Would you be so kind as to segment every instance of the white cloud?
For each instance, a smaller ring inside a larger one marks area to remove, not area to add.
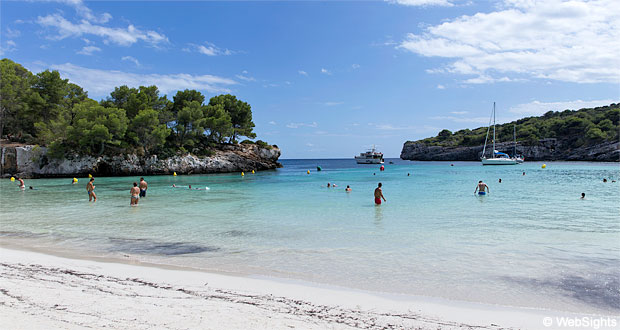
[[[618,103],[620,100],[605,99],[603,100],[596,100],[586,101],[580,100],[553,102],[547,102],[533,101],[529,103],[521,104],[514,106],[509,109],[509,112],[523,116],[536,116],[541,115],[549,111],[562,111],[567,109],[576,110],[583,108],[590,108],[600,106],[608,105],[612,103]]]
[[[276,125],[278,124],[274,121],[270,121],[269,124],[272,125]]]
[[[57,2],[66,4],[73,7],[78,15],[89,21],[99,23],[105,23],[109,21],[112,17],[109,13],[104,13],[98,16],[93,13],[84,3],[82,0],[43,0],[46,1]]]
[[[445,89],[445,86],[444,86],[440,84],[438,84],[437,87],[437,89],[443,89],[441,90]]]
[[[6,40],[2,46],[0,43],[0,55],[4,55],[5,53],[14,51],[17,49],[16,44],[13,40]]]
[[[461,123],[469,123],[488,124],[489,120],[489,117],[467,117],[447,116],[432,116],[434,117],[429,117],[429,119],[434,120],[449,121]]]
[[[132,62],[133,63],[138,67],[140,66],[140,62],[135,58],[131,56],[123,56],[120,60]]]
[[[301,75],[308,76],[308,73],[306,71],[300,70],[297,72]]]
[[[448,0],[384,0],[390,3],[398,4],[408,6],[453,6],[452,2]]]
[[[290,123],[286,125],[287,128],[291,128],[295,129],[301,127],[308,127],[315,128],[319,125],[315,122],[311,122],[313,123]]]
[[[6,38],[16,38],[20,36],[21,34],[22,33],[18,30],[15,30],[8,27],[7,26],[4,36]]]
[[[237,78],[241,80],[243,80],[249,82],[255,81],[257,80],[253,77],[252,77],[245,75],[236,75]],[[247,73],[247,71],[243,71],[246,73]]]
[[[324,68],[321,68],[321,72],[322,74],[331,75],[332,73],[328,70]]]
[[[101,48],[94,46],[86,46],[81,49],[81,50],[77,52],[77,54],[86,55],[93,55],[94,52],[100,52],[101,50]]]
[[[344,104],[344,102],[339,102],[331,101],[327,101],[329,102],[324,102],[323,105],[326,106],[335,106]]]
[[[360,65],[358,64],[352,64],[352,68],[355,69],[361,68],[360,67]]]
[[[111,43],[123,46],[129,46],[139,41],[143,41],[154,46],[168,42],[167,37],[154,31],[143,31],[130,24],[127,28],[114,28],[91,24],[91,22],[84,20],[77,24],[70,22],[58,14],[43,16],[39,16],[36,22],[42,26],[57,29],[58,34],[50,37],[51,39],[60,40],[70,37],[80,37],[84,35],[95,35],[104,39],[105,44]]]
[[[111,70],[105,70],[93,69],[79,66],[69,63],[65,64],[52,65],[48,67],[53,70],[58,70],[62,76],[79,85],[89,92],[90,95],[99,96],[103,96],[109,94],[116,87],[120,85],[127,85],[132,87],[156,85],[161,92],[165,94],[185,89],[194,89],[213,93],[230,92],[228,86],[238,83],[231,79],[210,75],[195,75],[183,73],[175,74],[140,74]]]
[[[444,67],[432,71],[467,75],[474,75],[465,83],[490,83],[498,81],[510,81],[534,78],[583,83],[618,83],[620,63],[620,23],[620,1],[612,0],[571,1],[553,0],[504,0],[497,10],[486,13],[477,13],[471,16],[466,15],[426,28],[423,34],[411,34],[397,47],[427,57],[440,57],[453,60]]]
[[[314,147],[315,145],[311,143],[306,143],[306,146],[310,147]]]
[[[205,42],[205,45],[202,45],[190,44],[191,49],[192,49],[202,54],[209,56],[222,56],[232,55],[234,52],[228,49],[223,49],[210,42]],[[184,50],[188,50],[190,49],[186,49]]]
[[[468,111],[453,111],[449,113],[457,115],[463,115],[469,113]]]

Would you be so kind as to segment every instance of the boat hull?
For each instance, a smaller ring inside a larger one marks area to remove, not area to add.
[[[355,158],[357,164],[382,164],[385,162],[381,159],[369,159]]]
[[[482,161],[482,165],[515,165],[519,163],[516,160],[507,158],[492,158],[488,159],[484,158],[480,161]]]

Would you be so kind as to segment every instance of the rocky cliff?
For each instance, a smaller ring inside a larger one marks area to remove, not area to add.
[[[232,172],[274,169],[282,166],[277,161],[281,153],[277,147],[266,148],[250,144],[241,144],[239,145],[220,145],[212,156],[201,157],[189,154],[162,159],[155,155],[147,157],[140,157],[134,154],[126,155],[91,157],[74,155],[60,160],[50,159],[47,155],[47,150],[43,147],[29,145],[23,146],[1,146],[1,163],[0,172],[2,176],[41,177],[65,177],[84,176],[90,174],[100,176],[171,174],[175,172],[179,174],[195,174]]]
[[[540,140],[539,145],[534,146],[520,145],[517,146],[517,153],[523,155],[528,162],[528,160],[535,161],[540,160],[551,161],[555,160],[576,161],[611,161],[616,162],[620,161],[620,142],[607,142],[587,147],[571,148],[566,148],[560,140],[553,139]],[[401,153],[400,158],[404,160],[439,161],[479,161],[482,155],[483,146],[465,147],[452,147],[430,146],[420,143],[408,141],[404,145]],[[513,154],[513,143],[496,144],[496,150],[510,154]],[[486,151],[489,156],[491,146]]]

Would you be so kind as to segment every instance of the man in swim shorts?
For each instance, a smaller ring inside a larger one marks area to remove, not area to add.
[[[130,204],[131,206],[136,205],[139,203],[140,188],[138,188],[138,184],[135,182],[134,181],[133,186],[130,190],[131,197]]]
[[[87,185],[86,189],[88,193],[89,197],[89,202],[92,201],[96,202],[97,198],[94,192],[95,187],[94,184],[94,178],[91,178]]]
[[[25,184],[23,180],[24,179],[18,178],[17,177],[17,181],[19,182],[19,187],[21,190],[25,190]]]
[[[146,196],[146,193],[148,186],[147,182],[145,181],[143,177],[142,178],[141,176],[139,185],[140,191],[139,197],[141,197],[141,198]]]
[[[382,198],[385,202],[386,201],[385,197],[383,195],[381,187],[382,187],[382,183],[378,183],[378,187],[376,188],[374,192],[375,202],[376,205],[380,205],[381,204],[381,200]]]
[[[348,184],[345,190],[347,192],[351,192],[352,190]]]
[[[480,195],[486,195],[487,191],[490,192],[490,190],[486,183],[483,183],[483,181],[479,181],[477,186],[474,192],[474,194],[478,193]]]

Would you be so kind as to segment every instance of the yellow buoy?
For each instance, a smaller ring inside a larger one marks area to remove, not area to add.
[[[307,174],[310,174],[310,172],[311,171],[307,170]]]
[[[14,176],[13,178],[12,176],[10,179],[11,182],[14,182],[15,180]]]
[[[546,168],[546,164],[544,164],[541,166],[544,170]]]
[[[78,182],[78,179],[74,177],[73,180],[73,182]]]
[[[87,177],[92,178],[92,175],[90,174],[87,175],[89,176]]]
[[[244,172],[241,172],[241,176],[244,176]]]
[[[177,176],[177,173],[175,172],[173,172],[173,176]]]
[[[255,172],[256,171],[252,170],[252,174],[255,174]]]

